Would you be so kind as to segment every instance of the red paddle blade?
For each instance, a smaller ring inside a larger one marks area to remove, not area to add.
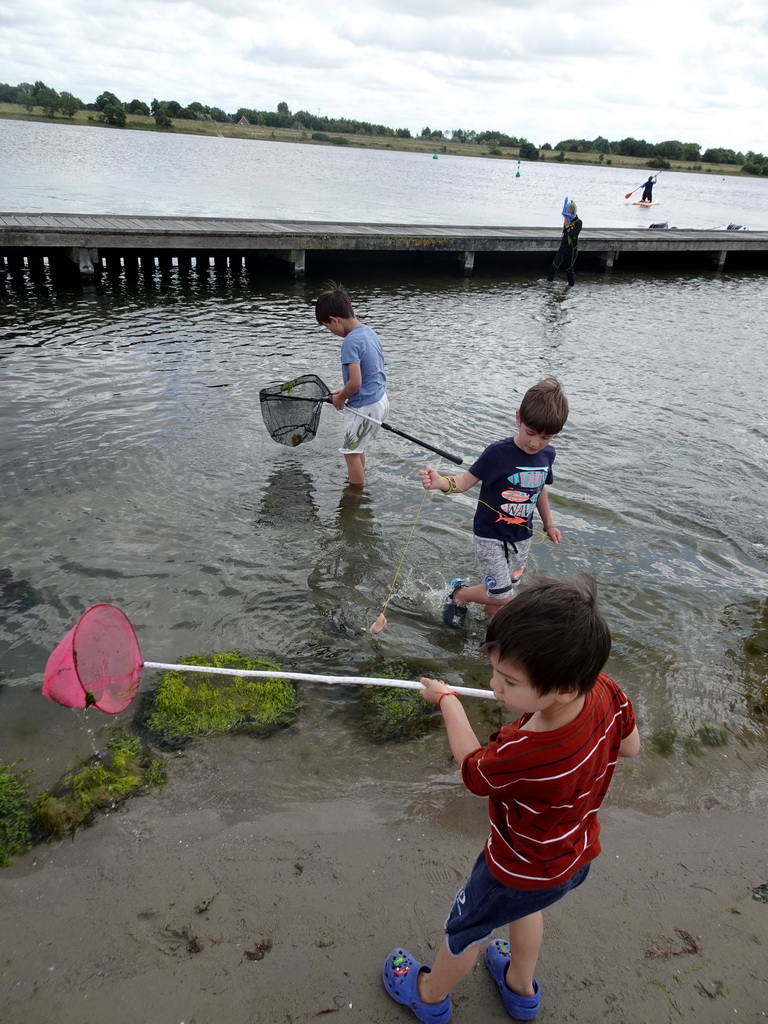
[[[65,707],[72,708],[94,706],[107,714],[115,714],[125,709],[135,696],[143,661],[134,629],[126,615],[114,605],[103,603],[90,607],[59,644],[49,658],[44,672],[43,695]]]

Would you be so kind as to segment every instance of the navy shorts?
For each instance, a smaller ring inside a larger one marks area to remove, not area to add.
[[[479,855],[466,884],[457,894],[444,927],[449,952],[455,956],[461,955],[467,948],[490,937],[496,929],[544,909],[558,901],[568,892],[582,883],[589,873],[590,863],[585,864],[565,883],[559,887],[540,889],[513,889],[497,880],[488,870],[484,851]]]

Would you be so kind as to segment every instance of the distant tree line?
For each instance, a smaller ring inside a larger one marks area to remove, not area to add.
[[[46,86],[41,80],[33,84],[29,83],[21,83],[16,86],[0,83],[0,102],[9,103],[15,103],[25,106],[28,111],[32,112],[36,106],[41,108],[46,115],[53,117],[58,111],[71,119],[78,110],[85,108],[82,100],[68,92],[59,93],[55,90]]]
[[[171,127],[173,117],[183,120],[209,120],[228,122],[234,119],[220,108],[207,106],[197,102],[190,103],[186,107],[174,100],[152,100],[151,105],[138,99],[123,102],[112,92],[104,91],[91,103],[85,103],[79,98],[68,92],[58,92],[41,81],[33,83],[21,83],[15,86],[0,82],[0,102],[21,104],[31,113],[38,106],[47,116],[54,117],[58,112],[71,119],[81,109],[97,112],[103,122],[119,127],[125,127],[127,114],[152,116],[160,127]]]
[[[768,177],[768,156],[761,153],[756,153],[752,151],[748,151],[745,155],[746,161],[742,168],[742,171],[749,174]]]
[[[292,113],[287,103],[283,102],[277,104],[277,111],[271,111],[240,107],[230,119],[238,123],[244,116],[250,124],[275,128],[283,128],[313,132],[331,132],[352,135],[384,136],[406,138],[411,138],[411,132],[407,129],[393,129],[384,125],[344,118],[334,118],[302,110]]]
[[[96,112],[102,122],[125,128],[127,114],[136,114],[154,118],[159,128],[171,128],[174,119],[236,123],[244,118],[253,125],[310,132],[313,139],[325,140],[326,134],[412,138],[411,130],[344,118],[334,118],[301,110],[292,113],[286,102],[279,102],[275,111],[241,107],[231,115],[218,107],[205,105],[197,101],[184,105],[175,100],[152,100],[150,104],[138,99],[123,102],[112,92],[104,91],[90,104],[68,92],[58,92],[41,81],[14,85],[0,83],[0,102],[23,105],[30,113],[38,106],[49,118],[59,113],[71,119],[81,109]],[[558,152],[557,160],[564,161],[566,153],[599,153],[601,160],[612,155],[647,158],[647,166],[658,169],[671,167],[669,161],[734,165],[753,175],[768,176],[768,156],[750,151],[746,154],[725,148],[708,148],[702,154],[700,144],[673,140],[654,143],[630,137],[614,142],[599,136],[594,139],[564,139],[554,147]],[[502,155],[503,149],[516,149],[521,159],[538,160],[541,151],[550,151],[554,148],[546,141],[540,148],[526,139],[491,130],[479,132],[465,129],[443,130],[425,126],[417,136],[422,139],[471,146],[486,146],[493,155]],[[328,139],[341,144],[342,138]]]
[[[739,165],[744,165],[760,154],[744,153],[724,148],[708,148],[702,153],[699,143],[683,142],[676,140],[668,140],[658,143],[650,143],[643,139],[627,138],[612,142],[602,136],[592,140],[578,139],[563,139],[555,146],[557,150],[568,153],[594,152],[624,156],[648,158],[648,166],[660,169],[671,165],[669,161]]]

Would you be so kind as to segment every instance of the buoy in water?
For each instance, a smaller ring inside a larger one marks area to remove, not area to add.
[[[518,158],[517,167],[517,171],[515,176],[518,177],[520,177],[520,161]]]
[[[438,159],[438,155],[436,154],[434,154],[432,158],[432,159],[436,160]]]

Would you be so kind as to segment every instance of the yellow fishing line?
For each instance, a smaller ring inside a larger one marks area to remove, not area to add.
[[[515,525],[529,530],[532,535],[531,540],[532,544],[540,544],[548,539],[547,533],[527,525],[522,523]],[[503,513],[478,497],[476,498],[468,493],[466,490],[457,489],[456,493],[466,495],[470,501],[482,504],[498,515],[503,516]]]
[[[370,631],[375,635],[382,631],[386,624],[385,612],[393,595],[399,575],[405,560],[407,552],[429,491],[425,489],[423,494],[421,503],[408,535],[401,558],[395,573],[388,593],[379,616],[372,626]],[[540,544],[548,539],[547,534],[540,530],[535,529],[524,524],[517,524],[531,531],[533,544]],[[504,515],[500,511],[481,499],[468,496],[472,501],[481,503],[499,515]],[[466,491],[456,490],[461,494],[467,494]]]
[[[539,544],[548,539],[547,534],[544,532],[522,523],[515,525],[529,530],[532,535],[531,539],[533,544]],[[486,507],[500,515],[504,515],[501,511],[495,508],[480,498],[475,498],[471,496],[465,490],[458,493],[466,494],[472,500],[482,504]]]
[[[417,513],[409,533],[399,564],[396,571],[388,594],[382,608],[381,615],[384,615],[393,594],[399,574],[401,570],[412,538],[427,496],[429,492],[425,490]]]

